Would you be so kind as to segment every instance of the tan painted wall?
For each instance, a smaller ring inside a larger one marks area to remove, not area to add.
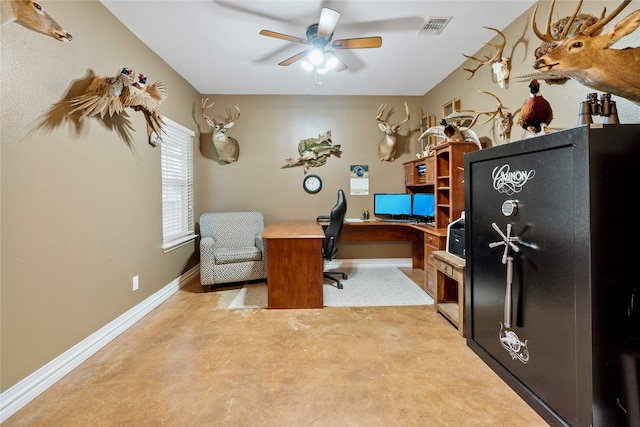
[[[373,192],[404,192],[404,174],[402,162],[414,159],[419,147],[418,142],[422,97],[326,96],[261,96],[207,95],[216,105],[206,113],[223,115],[228,108],[238,105],[241,110],[241,117],[228,134],[238,140],[241,149],[238,163],[220,164],[213,148],[210,128],[207,124],[202,130],[202,211],[219,211],[239,209],[254,209],[264,211],[266,223],[291,219],[315,219],[317,215],[328,214],[335,203],[338,189],[343,189],[347,195],[347,217],[360,217],[365,206],[373,213]],[[326,164],[312,169],[308,172],[321,176],[323,189],[318,194],[308,194],[302,189],[303,167],[282,168],[286,158],[299,157],[297,147],[300,140],[315,137],[331,129],[333,145],[341,145],[341,157],[330,156]],[[392,122],[398,122],[406,118],[403,103],[406,99],[412,117],[398,132],[399,156],[394,162],[380,161],[377,154],[377,146],[383,135],[376,120],[377,110],[382,103],[387,103],[387,112],[393,107]],[[340,258],[409,257],[411,252],[409,243],[354,244],[342,243],[338,254]],[[370,195],[350,195],[350,165],[369,165]]]
[[[43,2],[47,11],[74,36],[71,42],[63,43],[15,24],[1,26],[1,181],[2,185],[1,238],[1,387],[5,390],[174,280],[197,263],[194,245],[186,246],[166,254],[162,253],[160,150],[146,143],[146,125],[141,112],[127,111],[129,145],[112,126],[127,121],[87,119],[78,125],[64,116],[60,103],[69,93],[78,94],[77,85],[86,85],[90,69],[98,75],[116,75],[124,65],[149,75],[149,82],[160,80],[167,84],[169,97],[161,109],[166,116],[196,131],[190,111],[201,98],[196,91],[125,28],[97,1]],[[132,293],[132,278],[139,274],[140,289]],[[196,161],[197,179],[200,161]]]
[[[12,24],[1,27],[1,189],[1,387],[3,391],[148,297],[197,263],[197,248],[193,244],[163,255],[161,249],[161,224],[159,150],[147,146],[142,113],[129,112],[131,146],[105,122],[92,118],[78,125],[56,116],[41,125],[48,112],[73,89],[72,84],[87,77],[89,71],[110,76],[126,65],[149,75],[150,81],[161,80],[168,84],[169,98],[163,105],[163,115],[197,131],[190,112],[199,109],[201,96],[94,0],[46,2],[45,7],[75,38],[67,45]],[[210,129],[204,125],[202,139],[196,142],[196,220],[201,212],[252,209],[264,211],[267,223],[285,219],[304,219],[327,213],[335,202],[337,188],[349,189],[349,166],[354,163],[370,165],[370,193],[403,191],[403,162],[415,158],[420,117],[427,111],[440,113],[442,103],[454,97],[462,100],[462,108],[486,109],[494,105],[476,90],[489,90],[501,95],[506,106],[516,110],[528,97],[527,85],[512,83],[509,89],[502,92],[490,83],[488,71],[482,70],[471,80],[466,80],[468,73],[459,69],[423,98],[204,95],[216,102],[213,112],[221,112],[238,103],[243,115],[230,133],[242,146],[238,163],[219,165],[212,148]],[[282,169],[286,157],[296,157],[298,141],[312,137],[331,129],[334,143],[342,145],[342,156],[330,158],[325,166],[310,170],[323,178],[323,191],[308,196],[302,189],[302,168]],[[381,102],[394,108],[393,122],[404,116],[402,101],[408,101],[413,118],[400,132],[401,157],[393,163],[378,161],[376,146],[382,135],[374,116]],[[557,111],[552,127],[570,127],[576,124],[578,105],[590,90],[574,83],[553,89],[543,84],[542,91]],[[529,32],[528,13],[507,29],[508,49],[524,34],[524,39],[514,50],[514,73],[528,73],[533,50],[538,43]],[[347,244],[342,246],[339,257],[409,257],[410,251],[406,244]],[[640,107],[617,98],[621,121],[639,123]],[[348,216],[359,216],[363,207],[373,208],[372,196],[348,196]],[[131,292],[131,277],[140,274],[140,291]],[[490,135],[488,125],[478,128],[479,136]],[[628,10],[640,7],[635,0]]]
[[[478,63],[468,59],[462,67],[451,74],[425,95],[425,108],[429,113],[437,116],[438,120],[442,117],[442,104],[453,98],[461,101],[460,109],[470,109],[482,111],[491,110],[497,105],[492,97],[477,91],[488,91],[499,97],[510,112],[515,113],[529,97],[528,81],[518,83],[512,79],[507,89],[500,89],[498,85],[492,82],[490,71],[487,65],[477,71],[474,77],[468,80],[470,73],[463,68],[474,68]],[[549,126],[553,129],[563,129],[577,126],[580,103],[592,92],[602,93],[571,80],[562,85],[551,85],[541,82],[541,93],[551,104],[555,117]],[[534,51],[541,43],[532,30],[531,23],[533,8],[529,12],[524,14],[503,31],[508,41],[503,54],[512,58],[512,76],[528,74],[534,72],[532,65],[535,59]],[[614,95],[612,99],[616,101],[620,123],[640,123],[640,106]],[[617,1],[585,1],[581,12],[599,16],[604,6],[611,12],[621,3]],[[556,3],[553,21],[572,14],[577,2],[572,1],[562,1]],[[537,21],[539,30],[544,31],[550,2],[539,2]],[[625,46],[640,46],[640,28],[616,45],[619,49]],[[490,122],[485,125],[472,127],[479,137],[485,136],[495,141]],[[616,23],[633,11],[640,8],[640,1],[634,0],[612,22]],[[515,123],[511,137],[511,142],[525,138],[527,133]],[[485,55],[493,55],[494,49],[484,47],[477,53],[463,52],[482,59]],[[482,42],[498,42],[495,32],[486,30],[487,39]],[[603,123],[604,117],[594,117],[594,123]],[[610,22],[604,32],[613,26]]]

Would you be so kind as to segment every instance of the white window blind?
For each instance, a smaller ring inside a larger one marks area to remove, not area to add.
[[[194,230],[194,199],[193,176],[193,140],[195,132],[167,118],[163,118],[164,124],[161,146],[162,196],[163,240],[163,250],[166,252],[187,243],[196,237]]]

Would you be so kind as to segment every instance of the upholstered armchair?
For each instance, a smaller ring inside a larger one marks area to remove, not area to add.
[[[264,218],[262,212],[223,212],[219,213],[205,213],[200,216],[200,279],[206,293],[210,291],[212,285],[261,279],[267,279],[267,258],[266,247],[262,239],[262,232],[264,228]]]

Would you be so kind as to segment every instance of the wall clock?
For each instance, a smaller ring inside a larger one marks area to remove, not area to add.
[[[311,174],[306,176],[303,180],[303,187],[305,191],[311,194],[317,193],[321,190],[322,186],[322,182],[320,177],[316,175]]]

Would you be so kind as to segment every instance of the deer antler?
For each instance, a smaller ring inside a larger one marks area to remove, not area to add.
[[[594,24],[585,29],[583,32],[585,35],[589,35],[593,34],[599,30],[608,23],[620,13],[632,0],[625,0],[607,17],[605,19],[606,12],[606,8],[603,8],[603,11],[599,20]]]
[[[378,110],[376,118],[376,120],[380,121],[382,123],[386,124],[387,122],[381,118],[384,111],[386,107],[386,104],[381,104],[381,105]]]
[[[553,0],[551,4],[547,19],[546,30],[544,34],[539,31],[535,22],[535,20],[537,13],[538,3],[535,7],[532,22],[532,28],[537,37],[541,40],[546,42],[555,44],[567,38],[568,33],[580,10],[584,0],[580,0],[574,12],[566,23],[562,32],[558,38],[553,37],[551,33],[551,23],[555,0]],[[619,14],[632,0],[625,0],[608,16],[606,16],[606,8],[604,8],[600,17],[595,23],[583,29],[580,28],[576,29],[575,34],[581,33],[588,36],[597,32]]]
[[[216,119],[212,116],[207,116],[205,113],[206,110],[214,105],[214,101],[207,105],[208,98],[204,98],[201,103],[201,111],[203,116],[207,123],[213,127],[217,126],[216,125]],[[234,122],[238,120],[240,116],[240,110],[238,106],[234,106],[236,113],[233,113],[229,110],[227,110],[227,116],[224,120],[225,124],[230,124],[228,123]]]
[[[392,126],[397,129],[398,128],[403,124],[407,122],[410,118],[409,108],[406,101],[404,103],[406,115],[406,117],[403,121],[396,123],[396,124]]]
[[[237,112],[232,114],[230,110],[227,110],[227,117],[224,121],[228,123],[232,121],[234,122],[238,120],[240,116],[240,110],[238,105],[235,105],[234,107],[236,111]]]
[[[406,113],[406,118],[403,120],[392,125],[391,125],[386,121],[382,119],[382,115],[386,107],[386,104],[382,104],[379,108],[377,114],[376,119],[382,123],[390,129],[397,130],[399,127],[410,119],[410,118],[409,108],[405,100],[404,104]]]
[[[497,129],[497,134],[502,143],[508,142],[510,138],[510,135],[513,122],[513,116],[511,113],[502,111],[507,107],[504,107],[501,100],[495,95],[486,91],[478,91],[487,94],[495,98],[498,104],[494,111],[486,111],[464,110],[475,113],[474,118],[467,128],[471,128],[476,122],[480,116],[485,114],[490,116],[487,120],[481,123],[482,124],[488,123],[489,121],[494,120],[494,129]]]
[[[503,106],[502,101],[494,94],[487,91],[479,91],[480,93],[484,93],[489,95],[495,98],[499,105],[493,110],[489,111],[465,110],[460,110],[467,112],[474,113],[474,117],[470,123],[467,127],[470,128],[477,122],[478,118],[482,115],[489,115],[489,118],[480,124],[480,125],[488,123],[490,121],[498,115],[502,117],[505,116],[501,109],[508,108]]]
[[[501,36],[503,41],[499,44],[489,43],[485,43],[485,45],[491,46],[497,49],[496,53],[491,57],[485,56],[485,61],[472,56],[463,53],[462,55],[469,59],[477,61],[478,65],[473,69],[464,68],[465,71],[469,71],[471,73],[467,80],[471,79],[474,75],[476,71],[484,65],[490,64],[494,62],[499,61],[502,56],[504,48],[506,44],[506,37],[502,32],[497,29],[490,27],[482,27],[494,31]]]
[[[210,117],[205,114],[205,110],[213,106],[214,102],[210,103],[212,104],[207,105],[207,102],[209,98],[206,98],[202,100],[201,105],[201,111],[204,118],[210,126],[215,126],[215,122],[213,118],[214,117]]]

